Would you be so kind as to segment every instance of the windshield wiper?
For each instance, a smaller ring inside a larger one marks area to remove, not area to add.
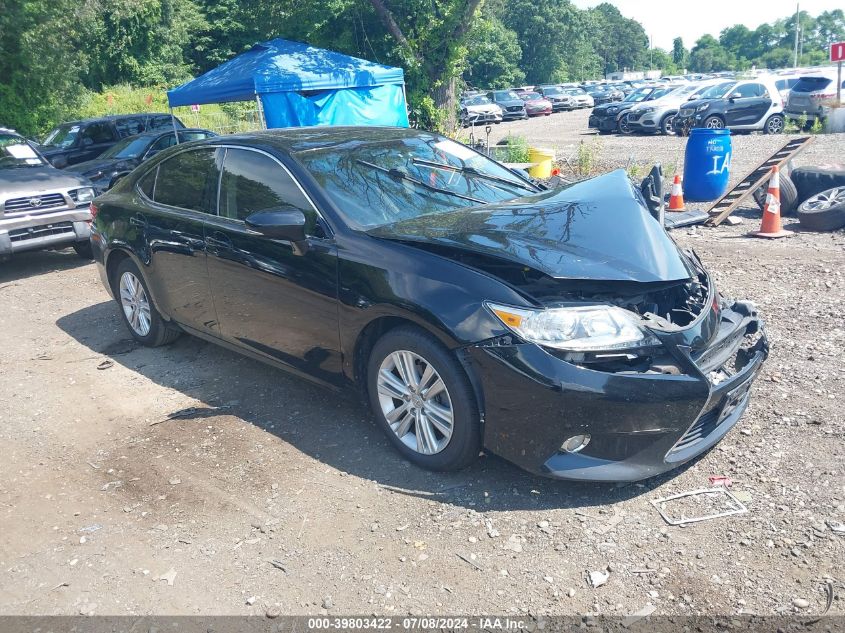
[[[356,158],[356,162],[377,170],[387,174],[394,179],[400,179],[417,185],[428,190],[470,201],[480,204],[487,204],[486,201],[432,185],[417,179],[397,168],[387,168]]]
[[[460,173],[465,173],[470,174],[479,178],[508,185],[515,186],[528,191],[534,192],[536,191],[530,183],[526,182],[520,182],[506,178],[496,176],[482,172],[471,166],[459,167],[453,165],[441,163],[424,159],[415,158],[411,160],[416,164],[436,168],[440,168]]]

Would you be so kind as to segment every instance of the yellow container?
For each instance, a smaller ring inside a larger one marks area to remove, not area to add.
[[[550,178],[555,154],[554,150],[549,149],[535,148],[529,148],[529,161],[535,165],[529,169],[530,176],[540,179],[546,179]]]

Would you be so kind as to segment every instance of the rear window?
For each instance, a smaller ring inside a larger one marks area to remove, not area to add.
[[[159,164],[153,199],[157,202],[165,205],[207,213],[211,213],[211,191],[216,190],[217,180],[219,173],[216,165],[214,148],[204,148],[179,153]],[[145,183],[141,183],[141,188],[146,194]]]
[[[792,89],[795,92],[811,92],[823,90],[829,86],[833,81],[832,79],[823,77],[801,77]]]

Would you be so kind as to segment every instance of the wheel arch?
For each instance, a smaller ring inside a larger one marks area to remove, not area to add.
[[[118,246],[107,252],[104,259],[104,263],[106,275],[113,296],[117,299],[120,295],[116,283],[116,272],[122,262],[128,259],[134,263],[143,277],[146,284],[149,297],[158,312],[165,321],[170,322],[171,318],[161,310],[160,305],[154,293],[152,286],[146,276],[144,263],[127,247],[122,247]]]
[[[450,352],[454,354],[467,376],[474,392],[482,425],[484,421],[484,399],[480,381],[471,363],[470,357],[462,347],[456,347],[454,340],[429,324],[408,317],[396,315],[382,315],[374,318],[361,329],[356,338],[352,353],[352,380],[364,402],[368,401],[367,366],[371,352],[377,341],[389,332],[400,327],[414,327],[434,336],[438,341],[445,345]]]

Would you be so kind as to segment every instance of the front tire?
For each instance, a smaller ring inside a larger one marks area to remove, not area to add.
[[[155,347],[170,343],[180,336],[181,331],[167,324],[158,312],[150,299],[150,295],[144,278],[137,266],[132,260],[127,258],[120,263],[115,273],[114,284],[114,292],[124,322],[133,338],[144,346]]]
[[[73,244],[73,248],[78,256],[83,259],[89,260],[93,258],[93,252],[92,247],[90,241],[87,240],[82,242],[77,242]]]
[[[660,130],[663,135],[674,135],[674,121],[675,115],[665,115],[662,120],[660,126]]]
[[[709,129],[725,129],[725,124],[724,120],[720,117],[714,115],[707,118],[704,122],[703,127]]]
[[[618,129],[620,134],[626,135],[630,135],[634,132],[630,127],[628,120],[628,114],[624,114],[619,120],[617,124]]]
[[[377,422],[393,445],[406,459],[423,468],[438,471],[451,471],[465,468],[477,458],[481,445],[480,418],[474,392],[465,371],[453,354],[431,335],[416,327],[408,326],[391,330],[375,343],[370,355],[367,373],[367,385],[370,403]]]

